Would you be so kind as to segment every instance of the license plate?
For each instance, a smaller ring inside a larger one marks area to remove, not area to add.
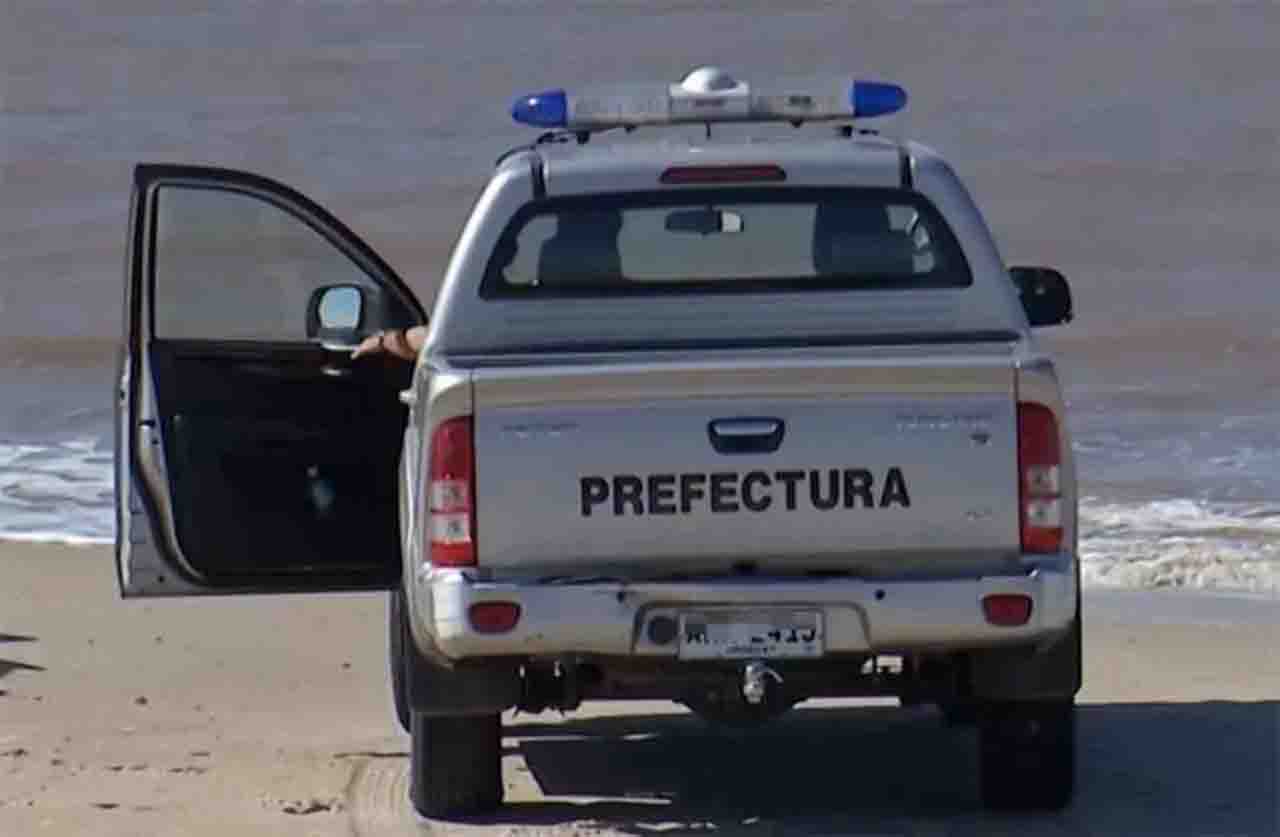
[[[822,613],[814,611],[767,610],[763,611],[721,611],[687,612],[680,616],[679,657],[683,659],[753,659],[814,658],[822,656],[824,641]]]

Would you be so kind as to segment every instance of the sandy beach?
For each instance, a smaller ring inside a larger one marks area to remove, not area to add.
[[[110,549],[0,544],[0,834],[190,835],[619,834],[710,832],[721,834],[919,834],[1268,835],[1280,832],[1280,604],[1273,599],[1170,593],[1099,592],[1086,598],[1086,685],[1081,697],[1079,792],[1074,806],[1057,816],[988,818],[977,806],[976,737],[971,730],[944,728],[933,712],[842,701],[805,706],[778,724],[738,737],[715,733],[670,703],[594,705],[561,721],[558,715],[509,717],[504,768],[509,804],[498,818],[478,823],[415,822],[405,799],[408,740],[393,724],[385,671],[385,600],[379,595],[125,602],[117,596]]]

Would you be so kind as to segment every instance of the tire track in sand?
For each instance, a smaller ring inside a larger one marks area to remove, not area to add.
[[[351,837],[399,837],[442,833],[426,823],[417,821],[408,799],[408,759],[404,757],[387,757],[367,756],[353,760],[351,774],[344,790]]]

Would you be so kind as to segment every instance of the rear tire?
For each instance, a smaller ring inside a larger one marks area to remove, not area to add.
[[[407,634],[408,629],[405,617],[404,594],[402,590],[396,590],[389,593],[388,619],[389,627],[389,661],[390,679],[394,710],[399,724],[406,733],[410,732],[411,718],[407,689],[405,668],[406,664],[405,651],[410,645],[412,641]]]
[[[993,702],[983,706],[979,719],[980,771],[983,805],[992,810],[1058,810],[1070,803],[1074,790],[1075,766],[1075,699],[1048,701]]]
[[[415,810],[424,817],[446,818],[491,812],[501,806],[504,790],[501,772],[501,716],[497,714],[472,716],[450,716],[432,717],[414,712],[411,716],[410,798]]]

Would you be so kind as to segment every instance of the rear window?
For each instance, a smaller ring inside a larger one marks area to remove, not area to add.
[[[812,188],[705,189],[548,199],[528,205],[516,214],[497,243],[480,290],[485,297],[605,296],[622,294],[847,290],[903,290],[970,286],[971,274],[955,238],[935,208],[919,194],[893,189],[814,189]]]

